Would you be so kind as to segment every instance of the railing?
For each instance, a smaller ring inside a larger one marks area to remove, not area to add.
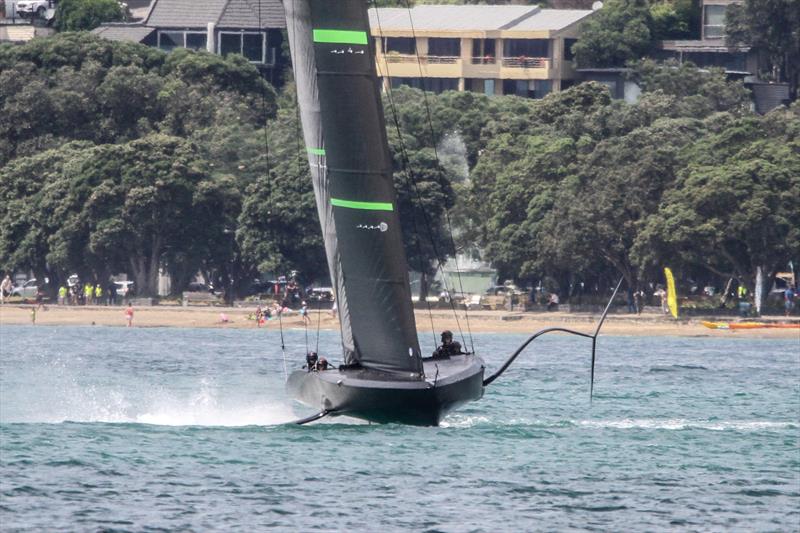
[[[550,61],[548,58],[542,58],[516,57],[511,58],[502,58],[502,66],[512,68],[547,68]]]
[[[427,64],[455,64],[459,61],[460,57],[454,56],[419,56],[419,61],[420,63]],[[383,54],[383,57],[387,63],[416,63],[418,59],[417,55],[402,54],[392,53],[391,52]]]
[[[454,56],[423,56],[420,60],[429,64],[453,64],[457,63],[460,57]]]
[[[497,59],[493,56],[487,55],[488,56],[478,57],[472,57],[471,59],[471,63],[474,64],[495,64]]]

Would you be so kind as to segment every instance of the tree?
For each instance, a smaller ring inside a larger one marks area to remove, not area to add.
[[[723,69],[699,69],[689,62],[679,63],[673,59],[660,64],[650,58],[629,64],[634,68],[629,75],[641,88],[643,92],[650,93],[658,91],[676,98],[674,104],[678,107],[671,112],[676,116],[686,116],[703,117],[719,111],[729,111],[739,114],[746,112],[751,104],[749,91],[738,81],[729,81]]]
[[[768,56],[772,72],[766,74],[776,81],[787,81],[790,89],[790,100],[795,101],[798,95],[798,84],[800,80],[800,9],[799,0],[746,0],[740,4],[732,4],[727,6],[725,23],[726,41],[731,45],[746,45],[764,51]]]
[[[634,254],[642,264],[662,262],[668,258],[672,261],[709,270],[724,278],[737,278],[752,289],[758,266],[771,282],[776,272],[783,269],[789,261],[800,257],[800,212],[797,208],[797,199],[800,194],[800,110],[796,103],[791,110],[777,110],[763,118],[750,116],[736,119],[729,118],[715,127],[716,131],[706,137],[693,148],[690,162],[673,186],[668,189],[658,210],[649,215],[642,232],[636,239]]]
[[[643,58],[651,51],[653,45],[652,18],[647,0],[609,0],[604,7],[597,12],[583,24],[581,38],[572,46],[576,62],[581,68],[600,67],[623,67],[627,61]]]
[[[57,6],[55,17],[55,26],[58,31],[86,31],[94,29],[103,23],[120,21],[124,19],[125,13],[120,3],[115,0],[60,0]]]
[[[700,20],[701,10],[698,0],[662,0],[651,3],[650,10],[653,22],[652,29],[654,40],[686,39],[698,34],[700,30]]]

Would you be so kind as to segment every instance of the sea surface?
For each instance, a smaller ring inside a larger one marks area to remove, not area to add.
[[[0,329],[0,529],[4,531],[257,531],[272,528],[285,531],[552,531],[575,530],[634,531],[799,531],[800,521],[800,338],[779,340],[729,338],[601,337],[594,400],[589,402],[589,340],[562,336],[542,337],[477,401],[450,415],[440,427],[427,428],[368,424],[340,417],[301,427],[282,424],[312,411],[289,401],[284,390],[284,364],[277,330],[272,325],[260,330],[5,326]],[[339,353],[337,332],[286,330],[286,366],[300,366],[307,343],[332,359]],[[475,335],[475,346],[492,371],[526,338],[525,335]],[[432,349],[432,335],[420,335],[426,349]]]

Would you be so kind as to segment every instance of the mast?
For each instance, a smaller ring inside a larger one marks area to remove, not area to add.
[[[362,0],[283,0],[301,119],[329,267],[339,309],[345,363],[402,375],[411,379],[422,379],[422,364],[411,300],[407,261],[404,252],[379,86],[375,70],[374,41],[370,36],[366,2]]]

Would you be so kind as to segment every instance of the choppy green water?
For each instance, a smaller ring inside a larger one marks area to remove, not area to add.
[[[441,428],[366,425],[346,418],[299,428],[279,424],[309,411],[293,408],[283,389],[283,363],[274,330],[240,330],[2,327],[0,337],[0,530],[259,530],[271,527],[291,531],[321,530],[512,531],[583,529],[610,530],[798,530],[800,519],[800,340],[744,340],[602,337],[594,405],[588,405],[588,343],[581,338],[544,337],[476,402],[452,415]],[[475,342],[491,371],[525,338],[518,335],[480,335]],[[289,366],[299,365],[305,346],[302,330],[288,333]],[[323,331],[320,353],[336,353],[337,334]]]

